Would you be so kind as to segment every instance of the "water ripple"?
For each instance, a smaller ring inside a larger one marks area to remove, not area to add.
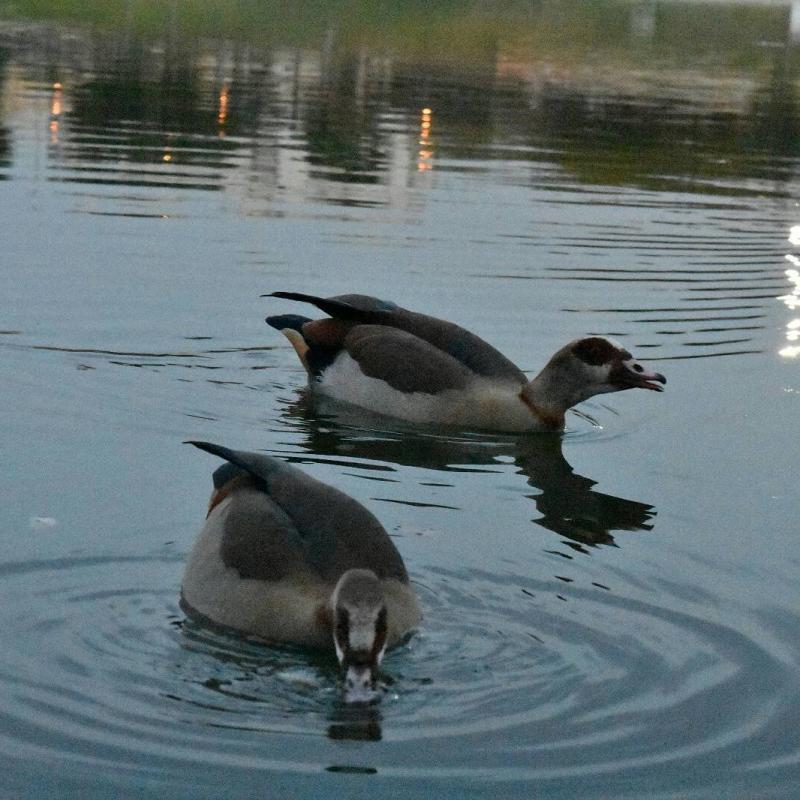
[[[712,597],[686,596],[682,584],[658,587],[657,602],[636,595],[635,582],[619,571],[620,594],[602,585],[582,586],[573,579],[533,579],[523,573],[429,567],[415,570],[426,619],[419,634],[385,659],[386,687],[383,702],[371,711],[350,712],[339,705],[335,660],[287,648],[276,649],[250,643],[185,622],[176,610],[175,559],[154,558],[95,558],[8,565],[0,579],[0,594],[14,621],[12,635],[0,663],[4,710],[0,750],[116,769],[144,763],[154,776],[192,757],[224,769],[246,769],[250,763],[282,772],[319,769],[318,757],[308,757],[308,738],[384,738],[386,747],[377,766],[325,763],[329,769],[377,769],[380,773],[430,778],[443,775],[435,743],[448,741],[452,759],[445,772],[468,779],[490,768],[495,782],[629,775],[667,765],[690,771],[701,761],[739,770],[795,767],[798,750],[781,736],[787,721],[800,713],[793,638],[777,632],[775,648],[709,610]],[[281,736],[281,757],[255,756],[248,735]],[[784,633],[800,622],[783,611],[780,622]],[[470,763],[481,752],[481,768]]]

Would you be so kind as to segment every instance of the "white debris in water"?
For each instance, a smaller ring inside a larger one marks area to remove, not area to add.
[[[51,517],[32,517],[29,523],[32,530],[48,530],[56,527],[58,523],[56,519]]]

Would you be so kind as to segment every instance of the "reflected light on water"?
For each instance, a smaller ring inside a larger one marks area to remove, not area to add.
[[[432,111],[430,107],[426,107],[421,110],[420,132],[418,143],[420,146],[418,153],[417,168],[419,172],[430,171],[432,167],[433,150],[431,148],[431,142],[430,135],[432,124]]]
[[[796,267],[787,269],[785,274],[794,287],[789,293],[779,297],[791,311],[797,311],[800,307],[800,259],[789,253],[785,258]],[[800,338],[800,318],[795,318],[787,323],[786,339],[790,342],[797,342]],[[792,344],[784,347],[779,351],[780,355],[787,358],[795,358],[800,356],[800,345]],[[800,226],[793,226],[790,235],[790,242],[794,236],[800,237]]]
[[[225,134],[224,128],[227,122],[229,102],[229,88],[227,84],[223,84],[219,91],[217,121],[220,128],[218,134],[220,138],[224,138]]]
[[[62,111],[62,84],[59,82],[54,82],[53,87],[53,95],[51,100],[49,129],[51,134],[51,144],[58,144],[58,139],[60,118]]]

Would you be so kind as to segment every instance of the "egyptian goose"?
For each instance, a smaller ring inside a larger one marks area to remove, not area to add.
[[[232,450],[208,442],[191,441],[197,447],[226,460],[213,474],[213,490],[205,523],[190,552],[182,582],[181,607],[191,617],[270,642],[334,649],[344,672],[345,701],[363,701],[373,698],[378,669],[385,651],[407,638],[420,621],[421,611],[400,554],[377,519],[353,498],[280,460],[262,454]]]
[[[345,295],[327,298],[292,292],[275,292],[265,296],[308,302],[331,316],[317,320],[291,314],[267,317],[267,323],[286,334],[308,373],[310,387],[328,396],[383,414],[418,423],[428,422],[461,427],[514,432],[564,429],[566,410],[594,395],[639,387],[659,391],[666,380],[662,374],[648,370],[618,343],[599,335],[576,339],[557,351],[538,375],[529,381],[522,371],[485,341],[456,324],[402,308],[394,304],[364,295]]]

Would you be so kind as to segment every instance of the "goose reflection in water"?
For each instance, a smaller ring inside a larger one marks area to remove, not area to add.
[[[430,433],[418,429],[399,430],[396,422],[360,409],[345,406],[326,399],[303,394],[286,408],[284,415],[301,425],[307,438],[301,444],[313,455],[349,457],[445,471],[456,471],[462,466],[498,467],[498,458],[512,458],[517,469],[539,493],[528,495],[541,515],[532,522],[570,540],[567,545],[584,553],[584,546],[616,545],[611,531],[650,531],[654,526],[655,508],[650,504],[607,494],[594,490],[597,481],[575,473],[563,454],[563,435],[546,433],[527,436],[447,434],[431,429]],[[395,427],[387,430],[387,423]]]
[[[368,741],[378,741],[382,740],[381,713],[377,705],[337,703],[328,718],[330,722],[327,732],[329,738],[335,740]],[[330,771],[362,771],[362,768],[331,767]]]

